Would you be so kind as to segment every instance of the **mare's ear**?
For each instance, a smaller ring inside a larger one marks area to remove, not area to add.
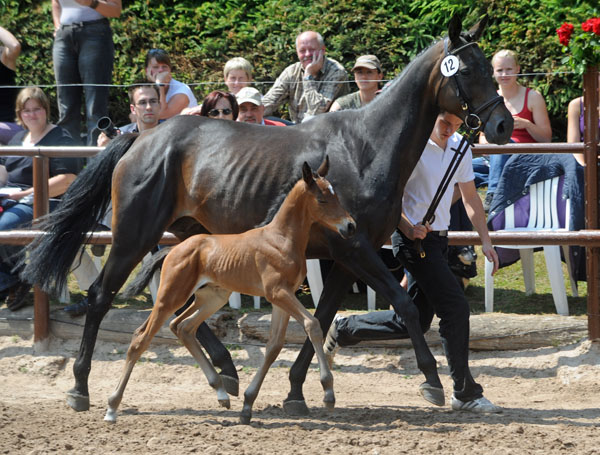
[[[449,23],[448,32],[448,36],[452,43],[459,43],[460,34],[462,30],[462,22],[458,14],[454,14]]]
[[[302,171],[303,180],[309,185],[314,184],[314,181],[313,172],[309,164],[305,161],[303,164]]]
[[[479,41],[480,38],[487,24],[489,18],[487,14],[482,17],[482,18],[478,23],[474,25],[468,33],[472,40],[475,41]]]
[[[324,177],[327,175],[329,168],[329,160],[328,155],[326,155],[324,160],[317,171],[317,173],[320,177]]]

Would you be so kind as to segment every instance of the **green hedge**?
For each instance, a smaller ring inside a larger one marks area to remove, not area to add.
[[[578,23],[599,13],[596,1],[524,0],[470,0],[452,1],[430,0],[343,0],[314,2],[303,0],[275,0],[253,1],[225,0],[201,2],[186,0],[124,0],[125,10],[120,18],[111,20],[115,37],[116,53],[113,83],[126,85],[143,77],[144,54],[150,47],[163,47],[173,55],[176,78],[185,82],[221,82],[224,62],[233,56],[244,56],[254,64],[256,81],[273,81],[285,66],[295,61],[294,38],[300,30],[313,29],[322,33],[326,41],[328,54],[350,69],[356,56],[365,53],[375,53],[381,59],[387,77],[392,78],[417,54],[445,32],[448,20],[455,13],[462,14],[464,23],[470,26],[486,11],[490,14],[490,23],[481,42],[482,49],[489,57],[499,48],[512,48],[520,55],[523,73],[551,73],[524,78],[523,82],[541,91],[547,102],[551,117],[555,140],[566,140],[565,118],[568,101],[581,93],[581,79],[571,74],[558,73],[569,70],[560,64],[562,52],[554,30],[564,21]],[[19,62],[18,80],[20,84],[53,84],[51,2],[47,0],[0,0],[1,25],[12,31],[23,44],[23,52]],[[127,122],[128,105],[125,88],[113,88],[111,94],[111,115],[118,124]],[[193,89],[200,100],[218,85],[194,85]],[[265,84],[261,89],[265,93],[269,86]]]

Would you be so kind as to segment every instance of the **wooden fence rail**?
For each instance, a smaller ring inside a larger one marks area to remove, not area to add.
[[[92,157],[104,148],[98,147],[0,147],[0,155],[33,156],[34,204],[34,219],[47,214],[49,201],[48,193],[49,157]],[[520,244],[530,244],[551,245],[555,244],[587,246],[596,251],[600,245],[600,230],[588,229],[583,231],[557,233],[549,232],[532,232],[490,233],[493,243],[497,245]],[[510,144],[505,146],[489,145],[476,145],[473,150],[474,154],[515,153],[583,153],[585,149],[584,143],[564,144],[551,143],[553,144]],[[46,345],[49,334],[49,297],[36,286],[34,292],[34,342],[40,350]],[[41,231],[27,230],[0,231],[0,244],[24,245],[30,242],[38,236],[45,234]],[[480,240],[476,232],[450,232],[449,243],[458,245],[481,244]],[[591,338],[600,338],[600,311],[595,306],[588,304],[588,324]],[[110,232],[98,232],[90,235],[87,243],[100,244],[112,244],[112,236]],[[175,244],[179,241],[173,234],[165,233],[161,240],[160,244]],[[599,284],[588,277],[588,302],[590,289],[597,289]]]

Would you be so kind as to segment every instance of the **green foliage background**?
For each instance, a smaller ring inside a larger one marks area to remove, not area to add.
[[[325,0],[317,2],[302,0],[220,0],[200,2],[193,0],[123,0],[124,11],[120,18],[111,20],[116,48],[113,83],[126,85],[142,78],[144,53],[151,47],[162,47],[170,52],[175,63],[174,73],[177,79],[188,83],[206,81],[221,82],[223,64],[231,57],[244,56],[254,64],[256,81],[273,81],[285,66],[295,61],[294,38],[300,30],[313,29],[320,32],[326,40],[328,54],[350,69],[357,55],[374,52],[381,59],[387,77],[392,78],[418,53],[442,35],[452,14],[461,14],[464,24],[471,27],[487,10],[491,19],[480,45],[488,57],[501,48],[511,48],[520,54],[522,73],[550,73],[523,78],[522,82],[538,89],[545,97],[551,117],[555,140],[564,141],[566,136],[565,118],[568,101],[581,93],[581,77],[568,73],[569,69],[561,65],[562,52],[555,31],[565,20],[578,25],[587,18],[600,15],[597,1],[556,0]],[[0,0],[0,25],[12,31],[22,43],[23,51],[19,61],[18,80],[21,85],[54,85],[52,65],[53,30],[50,0]],[[111,115],[117,124],[127,123],[128,104],[125,88],[113,88],[111,94]],[[221,84],[192,86],[199,99]],[[266,93],[267,84],[257,88]],[[54,88],[49,88],[47,92],[54,96]]]

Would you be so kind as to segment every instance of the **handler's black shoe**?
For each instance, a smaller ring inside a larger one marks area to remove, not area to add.
[[[87,312],[88,304],[87,298],[84,298],[83,300],[77,303],[71,304],[63,308],[63,311],[70,315],[72,317],[84,316]]]

